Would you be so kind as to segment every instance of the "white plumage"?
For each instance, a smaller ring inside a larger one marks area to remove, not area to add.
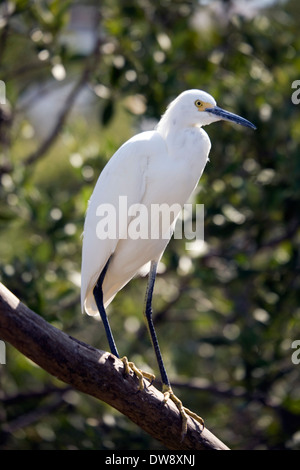
[[[169,240],[177,218],[181,209],[190,196],[198,182],[206,165],[211,145],[209,138],[201,127],[221,119],[232,121],[248,127],[255,128],[249,121],[219,108],[211,96],[201,90],[189,90],[178,96],[170,105],[154,131],[142,133],[127,141],[114,155],[105,167],[97,182],[88,207],[84,228],[82,262],[82,283],[81,292],[82,310],[93,316],[99,312],[103,322],[111,352],[116,357],[120,357],[112,334],[105,309],[120,289],[125,285],[139,272],[149,273],[144,313],[159,368],[163,386],[164,403],[171,399],[179,410],[182,420],[182,440],[186,434],[188,415],[203,426],[204,422],[202,418],[186,408],[173,392],[163,362],[152,318],[152,298],[157,266]],[[144,378],[152,382],[154,378],[151,374],[140,371],[125,355],[122,359],[127,375],[132,370],[139,379],[139,390],[144,388]],[[153,222],[152,211],[156,207],[169,207],[168,219],[161,214]],[[138,225],[143,226],[143,236],[136,236]],[[137,218],[139,211],[142,216]]]
[[[117,236],[100,239],[97,230],[100,219],[99,215],[104,204],[110,204],[119,215],[120,196],[126,197],[128,207],[134,204],[143,204],[150,212],[152,204],[179,204],[181,208],[188,199],[199,181],[206,164],[211,145],[208,135],[201,127],[221,119],[229,120],[254,128],[252,124],[242,118],[222,110],[216,106],[216,102],[209,94],[199,90],[190,90],[182,93],[170,104],[155,130],[141,133],[124,143],[107,164],[100,175],[89,203],[84,227],[82,261],[82,283],[81,292],[82,310],[91,315],[99,313],[93,295],[93,289],[107,261],[111,258],[102,286],[104,306],[107,307],[118,291],[142,270],[147,273],[145,266],[152,261],[159,261],[169,240],[162,237],[158,239],[132,239],[127,235],[134,218],[121,212],[123,224],[120,228],[117,222]],[[170,225],[174,225],[180,211],[173,215]]]

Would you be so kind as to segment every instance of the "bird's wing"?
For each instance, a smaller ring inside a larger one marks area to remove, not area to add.
[[[152,153],[161,152],[165,142],[158,133],[154,131],[139,134],[126,142],[113,156],[100,174],[89,203],[84,226],[82,256],[81,283],[81,300],[82,310],[91,315],[98,313],[93,296],[93,289],[100,275],[108,260],[115,251],[120,239],[126,235],[128,222],[119,224],[119,216],[125,216],[126,207],[130,207],[133,204],[141,202],[146,188],[147,167]],[[103,238],[103,229],[107,232],[108,236]],[[98,236],[102,234],[102,239]]]

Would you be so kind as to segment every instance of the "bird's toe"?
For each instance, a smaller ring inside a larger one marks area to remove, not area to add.
[[[188,417],[189,416],[199,423],[202,427],[203,430],[204,426],[204,420],[199,416],[195,413],[189,410],[188,408],[184,407],[180,399],[175,395],[170,386],[164,385],[163,389],[164,399],[164,403],[165,403],[170,399],[172,400],[178,409],[180,413],[182,420],[182,431],[181,435],[182,441],[186,435],[187,431],[187,427]]]
[[[143,371],[136,367],[134,363],[129,361],[128,360],[126,356],[125,356],[120,360],[123,362],[124,366],[124,371],[126,375],[130,374],[130,370],[132,370],[137,377],[139,381],[139,385],[138,389],[143,391],[144,387],[144,378],[146,379],[152,384],[155,379],[155,377],[153,374]]]

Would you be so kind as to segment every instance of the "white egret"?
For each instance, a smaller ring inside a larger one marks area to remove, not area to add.
[[[149,272],[149,276],[144,313],[157,360],[163,385],[164,401],[172,399],[180,411],[183,422],[183,436],[186,432],[187,424],[187,415],[191,415],[203,425],[203,420],[183,406],[181,402],[173,393],[163,362],[152,319],[152,298],[157,266],[168,243],[181,208],[186,202],[197,185],[207,162],[211,145],[209,137],[201,127],[220,120],[230,121],[254,129],[254,125],[245,119],[218,107],[213,97],[204,91],[195,89],[183,92],[170,104],[155,130],[140,133],[123,144],[107,164],[100,175],[89,203],[84,226],[82,261],[82,283],[81,290],[82,310],[91,315],[100,313],[112,354],[119,358],[118,353],[105,310],[119,290],[123,288],[136,274]],[[157,237],[130,237],[132,226],[137,221],[133,218],[134,212],[122,212],[122,198],[126,197],[127,207],[144,207],[150,214],[152,205],[163,204],[178,208],[171,215],[167,229]],[[112,214],[117,220],[112,224],[110,232],[100,221],[109,208],[113,208]],[[126,371],[131,367],[140,379],[140,388],[143,388],[143,375],[150,380],[150,375],[142,372],[123,357]]]

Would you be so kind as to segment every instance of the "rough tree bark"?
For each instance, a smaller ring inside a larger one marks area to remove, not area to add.
[[[201,431],[197,425],[190,417],[188,421],[188,432],[181,443],[181,419],[178,411],[172,401],[163,404],[163,395],[153,386],[148,386],[142,391],[137,391],[138,380],[133,373],[129,376],[124,376],[123,363],[111,354],[94,348],[68,335],[52,326],[26,306],[0,282],[0,338],[9,343],[49,373],[78,390],[102,400],[121,412],[152,436],[172,450],[229,450],[226,446],[206,428]]]

